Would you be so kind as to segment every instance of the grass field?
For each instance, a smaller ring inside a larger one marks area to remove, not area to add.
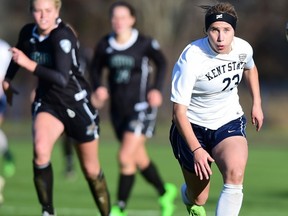
[[[288,138],[287,131],[265,128],[258,134],[248,127],[248,135],[250,152],[244,188],[244,200],[240,216],[288,216],[288,171],[287,167],[288,163],[288,147],[287,142]],[[15,156],[17,169],[16,174],[12,177],[6,180],[6,187],[4,192],[5,198],[5,202],[0,208],[0,216],[40,216],[40,207],[38,203],[32,180],[32,151],[30,131],[30,122],[26,123],[5,123],[4,125],[4,129],[7,133],[10,141],[10,146]],[[97,211],[80,170],[77,161],[77,177],[73,180],[68,180],[64,178],[62,174],[63,168],[63,161],[61,157],[61,147],[59,142],[55,148],[52,159],[53,163],[55,183],[54,184],[54,200],[58,216],[88,216],[97,215]],[[179,188],[183,181],[178,165],[172,154],[167,137],[169,125],[163,123],[158,126],[158,130],[156,135],[147,145],[151,156],[157,165],[162,175],[165,180],[176,184]],[[150,186],[145,183],[140,175],[138,175],[136,181],[128,207],[128,216],[160,216],[156,193]],[[100,157],[106,176],[111,194],[112,202],[115,201],[115,195],[117,179],[117,175],[116,154],[118,146],[116,142],[109,126],[103,122],[103,127],[101,133]],[[212,177],[211,193],[206,208],[209,216],[214,215],[214,211],[219,193],[222,186],[221,179],[215,166],[213,166],[214,173]],[[174,216],[182,216],[187,215],[179,195],[176,201],[177,208]]]

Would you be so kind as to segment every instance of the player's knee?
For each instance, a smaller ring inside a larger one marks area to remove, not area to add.
[[[229,182],[228,183],[237,185],[242,184],[244,177],[244,170],[240,169],[233,169],[228,171],[225,177],[225,182]]]
[[[83,173],[87,180],[88,179],[96,179],[99,174],[101,171],[101,169],[99,165],[92,164],[90,165],[84,165],[82,168]]]
[[[130,162],[124,161],[120,161],[119,164],[121,172],[121,173],[126,174],[130,174],[135,173],[137,169],[136,164]]]
[[[119,162],[121,166],[124,165],[122,166],[127,165],[134,164],[135,162],[133,155],[131,155],[127,153],[124,151],[120,151],[118,156]]]

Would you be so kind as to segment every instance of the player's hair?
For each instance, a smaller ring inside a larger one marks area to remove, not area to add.
[[[200,7],[205,10],[206,14],[206,17],[212,14],[219,13],[226,13],[238,19],[238,16],[236,11],[234,7],[231,3],[227,2],[220,2],[215,5],[211,6],[207,5],[201,5]]]
[[[54,1],[55,5],[55,7],[59,10],[60,10],[62,5],[62,1],[60,0],[52,0],[50,1]],[[34,8],[34,2],[38,1],[36,0],[29,0],[29,11],[32,12],[33,12]]]
[[[209,16],[215,14],[227,14],[230,21],[233,23],[229,22],[228,23],[232,24],[233,28],[235,29],[237,21],[238,21],[238,16],[236,11],[234,7],[231,3],[227,2],[221,2],[212,6],[208,5],[203,5],[199,6],[206,12],[205,17],[206,25],[207,25],[207,17],[209,20]],[[206,27],[206,32],[207,30],[209,26],[207,26]],[[229,18],[230,15],[231,18]],[[232,17],[232,21],[231,19]]]
[[[116,7],[126,7],[129,11],[131,16],[135,18],[136,18],[136,13],[135,9],[132,5],[127,2],[123,1],[118,1],[114,3],[110,6],[109,11],[109,17],[111,18],[113,16],[113,12]]]

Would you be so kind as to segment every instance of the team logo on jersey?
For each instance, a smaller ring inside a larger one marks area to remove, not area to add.
[[[245,58],[246,60],[247,54],[239,54],[239,58],[240,62],[244,62]]]
[[[70,109],[68,109],[66,110],[68,115],[70,118],[74,118],[76,115],[74,111]]]
[[[70,41],[68,39],[64,39],[60,41],[60,46],[65,53],[69,53],[71,49],[72,46]]]
[[[152,43],[152,47],[156,50],[159,50],[160,48],[160,46],[157,40],[153,39],[151,45]]]
[[[35,44],[36,42],[35,38],[31,37],[33,38],[30,38],[30,42],[31,44]]]

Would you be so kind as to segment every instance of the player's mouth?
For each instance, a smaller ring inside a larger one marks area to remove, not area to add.
[[[216,48],[217,46],[217,50],[222,51],[226,48],[225,47],[224,45],[217,45]]]

